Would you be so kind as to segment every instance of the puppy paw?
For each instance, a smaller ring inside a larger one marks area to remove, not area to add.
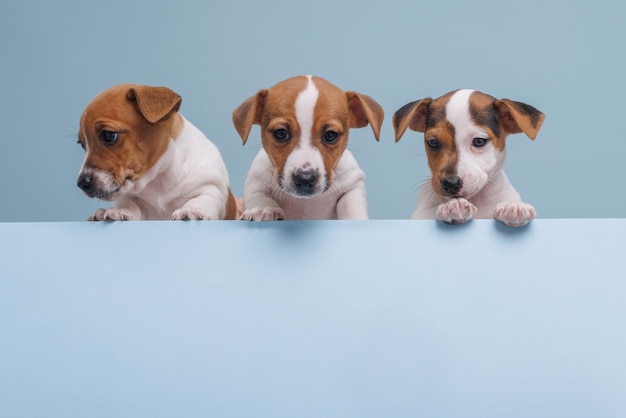
[[[284,211],[279,208],[269,207],[263,208],[255,207],[244,211],[241,217],[242,220],[255,221],[270,221],[283,220],[285,217]]]
[[[497,205],[495,210],[494,217],[496,220],[500,221],[506,225],[512,227],[520,227],[526,225],[536,217],[536,211],[532,205],[522,202],[503,202]]]
[[[173,212],[171,219],[174,220],[211,220],[212,218],[210,214],[206,210],[199,208],[182,208]]]
[[[104,214],[106,210],[107,209],[101,208],[94,213],[94,214],[87,218],[87,221],[103,221],[104,219]]]
[[[459,224],[471,220],[478,210],[471,202],[463,198],[455,198],[439,205],[436,213],[437,219],[449,224]]]
[[[88,221],[127,221],[134,220],[134,216],[128,210],[116,208],[110,208],[106,209],[102,208],[96,211],[93,215],[88,218]]]

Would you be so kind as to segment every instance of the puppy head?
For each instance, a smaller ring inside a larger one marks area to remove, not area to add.
[[[409,103],[398,110],[393,116],[393,123],[397,143],[408,128],[415,131],[424,132],[425,144],[429,166],[432,174],[432,187],[439,194],[445,197],[462,197],[470,199],[482,190],[488,182],[491,176],[501,169],[505,158],[505,139],[507,135],[522,132],[534,140],[544,120],[544,114],[533,107],[523,103],[506,99],[498,100],[491,96],[474,90],[457,90],[449,93],[437,99],[426,98]]]
[[[102,92],[89,103],[81,116],[78,141],[86,152],[85,158],[79,174],[77,185],[90,197],[95,197],[109,201],[114,200],[129,192],[137,192],[137,182],[156,162],[167,150],[170,140],[175,137],[182,124],[182,119],[177,113],[182,100],[180,96],[168,88],[125,84],[115,86]]]
[[[262,90],[242,103],[233,113],[233,124],[245,144],[253,124],[260,125],[263,146],[274,167],[274,177],[281,188],[295,197],[310,197],[323,192],[331,186],[334,176],[334,171],[348,143],[349,129],[363,127],[370,124],[378,141],[384,113],[380,105],[368,96],[351,91],[345,92],[323,79],[310,76],[299,76],[282,81],[270,88]]]

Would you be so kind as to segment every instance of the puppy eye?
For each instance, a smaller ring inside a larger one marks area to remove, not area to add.
[[[428,147],[433,150],[437,150],[441,149],[441,144],[437,139],[433,138],[426,141]]]
[[[108,145],[111,145],[117,142],[119,136],[117,132],[105,130],[102,130],[100,134],[102,142],[103,142]]]
[[[474,138],[472,143],[474,147],[478,147],[479,148],[485,146],[488,141],[489,140],[485,138],[481,138],[477,137],[479,138]]]
[[[290,140],[290,135],[288,129],[280,128],[278,129],[277,129],[272,132],[274,137],[277,141],[277,142],[284,143]]]
[[[322,139],[325,143],[330,144],[336,142],[340,134],[335,131],[329,130],[328,130],[326,131],[325,131],[322,137]]]
[[[76,142],[84,149],[82,150],[86,150],[86,148],[84,144],[79,140]]]

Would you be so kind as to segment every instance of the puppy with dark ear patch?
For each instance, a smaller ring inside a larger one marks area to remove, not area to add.
[[[456,90],[436,99],[427,98],[408,103],[392,115],[396,141],[400,140],[407,128],[424,134],[426,152],[431,173],[430,181],[422,187],[412,219],[428,219],[435,218],[451,224],[463,223],[473,218],[494,218],[509,226],[524,226],[536,216],[535,209],[530,204],[522,202],[520,195],[512,186],[503,170],[505,159],[505,139],[509,134],[522,133],[534,140],[540,129],[545,117],[543,113],[530,105],[506,99],[498,100],[491,96],[474,90]]]
[[[115,202],[112,208],[97,210],[88,220],[233,219],[238,218],[236,200],[230,191],[228,173],[218,149],[194,126],[178,113],[182,98],[169,88],[127,84],[122,84],[108,89],[96,96],[86,107],[81,117],[78,141],[87,153],[79,174],[77,184],[87,196]]]
[[[384,113],[380,105],[368,96],[354,92],[344,92],[324,79],[310,76],[298,76],[283,81],[268,89],[264,89],[246,100],[233,112],[233,123],[245,145],[253,123],[260,126],[263,147],[254,160],[246,180],[244,188],[242,219],[256,221],[288,219],[368,219],[365,185],[365,176],[352,155],[347,149],[349,130],[370,125],[378,141]]]

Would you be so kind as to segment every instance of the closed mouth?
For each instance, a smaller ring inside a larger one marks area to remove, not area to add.
[[[114,195],[120,191],[120,187],[117,187],[117,188],[111,191],[104,193],[103,194],[100,190],[91,197],[94,197],[103,200],[111,200]]]
[[[285,190],[293,196],[299,198],[309,198],[314,196],[318,194],[319,193],[313,192],[301,192],[289,190]]]

